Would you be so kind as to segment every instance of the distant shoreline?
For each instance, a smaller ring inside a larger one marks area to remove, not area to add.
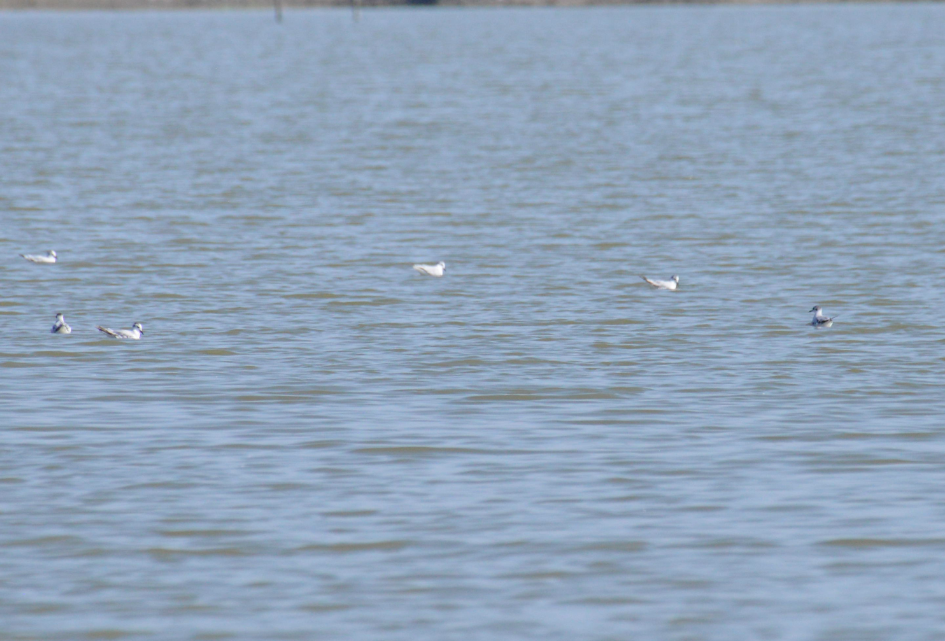
[[[831,3],[837,0],[278,0],[284,9],[327,7],[348,7],[354,4],[364,7],[405,6],[532,6],[591,6],[657,4],[774,4]],[[190,10],[197,9],[273,9],[275,0],[0,0],[0,10]],[[839,0],[842,3],[851,3],[863,0]],[[906,3],[914,0],[891,0],[896,3]],[[871,0],[875,2],[885,2],[890,0]]]

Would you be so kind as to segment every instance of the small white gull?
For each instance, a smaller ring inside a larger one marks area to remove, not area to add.
[[[835,317],[828,317],[824,315],[822,309],[819,305],[816,305],[809,311],[814,314],[811,321],[811,325],[815,327],[824,327],[828,328],[832,326]]]
[[[19,255],[29,262],[38,263],[42,263],[49,264],[57,262],[57,253],[53,250],[49,250],[46,255],[27,255],[21,254]]]
[[[123,329],[115,330],[97,325],[97,329],[110,337],[118,339],[129,339],[138,340],[144,333],[141,323],[135,322],[131,330],[125,330]]]
[[[435,265],[429,265],[417,264],[413,265],[413,268],[420,273],[436,277],[443,277],[446,265],[446,263],[441,261]]]
[[[652,280],[644,276],[641,276],[642,279],[652,286],[658,289],[669,290],[671,291],[676,290],[680,279],[678,275],[673,275],[670,280]]]
[[[62,334],[68,334],[72,332],[72,328],[65,322],[64,317],[62,313],[57,313],[55,322],[51,330],[51,333]]]

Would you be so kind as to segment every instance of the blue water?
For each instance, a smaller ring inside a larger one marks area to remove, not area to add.
[[[945,437],[943,433],[945,138],[945,7],[933,4],[391,10],[288,11],[281,26],[267,12],[1,13],[0,30],[0,639],[688,639],[945,639]],[[140,342],[109,341],[94,326],[129,327],[137,320],[146,328]],[[642,276],[682,278],[677,292],[652,291]],[[808,326],[814,303],[838,319],[830,330]],[[51,249],[60,255],[56,265],[32,265],[17,256]],[[411,264],[447,262],[443,279],[421,277]],[[68,337],[48,333],[57,311],[75,328]]]

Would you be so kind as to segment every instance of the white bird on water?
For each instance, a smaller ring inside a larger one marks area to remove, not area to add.
[[[828,328],[832,326],[835,317],[828,317],[824,315],[822,309],[819,305],[816,305],[809,311],[814,314],[811,321],[811,325],[815,327],[824,327]]]
[[[420,273],[436,277],[443,277],[446,265],[446,263],[441,261],[435,265],[429,265],[417,264],[413,265],[413,268]]]
[[[19,255],[29,262],[38,263],[42,263],[49,264],[57,262],[57,253],[53,250],[49,250],[46,255],[27,255],[21,254]]]
[[[51,333],[62,334],[69,334],[72,332],[72,328],[65,322],[64,317],[62,313],[57,313],[55,322],[51,330]]]
[[[97,329],[110,337],[118,339],[129,339],[138,340],[144,333],[141,323],[135,322],[131,330],[125,330],[123,329],[115,330],[97,325]]]
[[[645,281],[652,286],[658,289],[669,290],[671,291],[676,290],[680,279],[678,275],[673,275],[670,280],[652,280],[644,276],[640,276]]]

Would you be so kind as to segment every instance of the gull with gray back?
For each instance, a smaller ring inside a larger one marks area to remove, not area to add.
[[[57,262],[57,253],[53,250],[49,250],[46,255],[27,255],[21,254],[19,255],[29,262],[41,264],[51,264]]]
[[[60,334],[69,334],[72,332],[72,328],[65,322],[64,317],[62,313],[57,313],[55,322],[51,330],[51,333]]]
[[[101,326],[97,326],[97,329],[112,338],[119,339],[126,339],[139,340],[144,333],[141,323],[135,322],[131,330],[123,330],[125,329],[114,330],[110,328],[106,328]]]
[[[655,288],[659,289],[672,291],[676,290],[680,279],[678,275],[673,275],[670,280],[657,280],[648,278],[644,276],[641,276],[642,279]]]
[[[811,321],[811,325],[817,328],[828,328],[832,326],[835,317],[828,317],[823,314],[823,310],[819,305],[815,305],[809,312],[814,314]]]

